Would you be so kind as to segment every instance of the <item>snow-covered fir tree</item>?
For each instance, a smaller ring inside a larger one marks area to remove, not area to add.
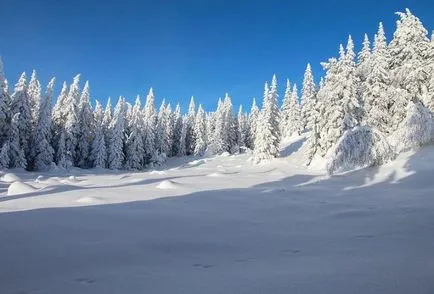
[[[257,124],[259,117],[260,112],[258,107],[256,103],[256,99],[254,97],[253,99],[251,109],[248,118],[249,130],[248,147],[253,150],[254,148],[255,137],[257,132],[256,129]]]
[[[164,98],[159,109],[157,125],[156,132],[156,147],[159,154],[166,156],[169,152],[170,147],[169,142],[169,138],[166,131],[167,124],[169,123],[169,118],[168,114],[166,110],[166,103]]]
[[[313,124],[315,119],[314,115],[316,113],[314,109],[316,104],[316,87],[313,76],[311,67],[308,62],[304,75],[301,99],[301,118],[302,124],[301,128],[302,130],[306,129],[310,130],[313,128]]]
[[[198,155],[200,156],[204,155],[205,152],[207,148],[207,142],[206,123],[206,119],[205,112],[200,104],[195,118],[194,131],[194,140],[195,144],[194,155]]]
[[[185,148],[181,147],[185,145],[183,141],[182,140],[183,120],[179,103],[178,103],[175,109],[175,111],[173,115],[173,135],[172,154],[175,156],[183,156],[185,153]]]
[[[66,102],[66,111],[67,109],[65,124],[64,128],[65,144],[65,155],[68,166],[77,165],[79,159],[76,153],[79,131],[80,133],[79,124],[79,112],[80,91],[79,84],[80,76],[78,73],[74,78],[69,90]]]
[[[292,90],[289,80],[287,80],[285,94],[281,109],[280,122],[280,126],[282,137],[288,137],[294,134],[299,134],[303,128],[303,124],[299,102],[298,94],[298,90],[296,84],[294,84]]]
[[[30,148],[32,129],[32,120],[31,111],[29,105],[29,98],[27,89],[27,85],[26,76],[23,72],[15,86],[14,92],[12,96],[11,109],[11,113],[15,119],[15,123],[18,130],[19,139],[20,147],[24,150],[25,158],[30,158]],[[17,113],[20,116],[16,116]],[[11,145],[11,151],[13,148]],[[11,158],[11,162],[13,161]]]
[[[0,58],[0,143],[2,147],[7,138],[9,127],[9,123],[10,115],[9,110],[11,99],[8,91],[7,86],[6,78],[4,73],[3,64],[1,57]],[[6,150],[3,154],[7,154]]]
[[[54,149],[56,154],[57,154],[59,148],[60,138],[61,134],[64,133],[64,129],[66,120],[66,106],[68,95],[68,87],[66,82],[63,83],[60,94],[58,97],[52,112],[52,140],[51,144]],[[55,162],[58,163],[56,156],[55,158]]]
[[[195,116],[196,114],[194,97],[192,95],[189,105],[188,114],[187,112],[186,131],[186,151],[187,155],[195,154],[194,153],[195,147],[194,136],[194,132]]]
[[[226,93],[225,98],[223,102],[223,122],[224,120],[222,133],[223,141],[223,147],[224,151],[228,152],[233,153],[237,151],[237,130],[236,121],[234,117],[233,111],[233,107],[231,99],[228,93]]]
[[[93,139],[94,121],[93,113],[91,108],[90,99],[89,83],[87,80],[86,82],[81,95],[78,107],[78,130],[76,154],[77,158],[76,163],[77,161],[78,166],[84,168],[92,166],[92,161],[90,157],[91,147],[91,143]]]
[[[360,80],[360,82],[364,82],[366,79],[371,69],[371,63],[370,65],[371,57],[371,46],[369,38],[367,34],[364,34],[364,36],[363,45],[361,50],[358,55],[357,66],[357,75]]]
[[[12,119],[9,135],[9,139],[7,148],[9,149],[9,168],[26,168],[27,164],[24,151],[20,143],[20,130],[19,126],[20,120],[20,113],[15,113]]]
[[[41,102],[42,94],[42,88],[40,83],[38,79],[37,80],[37,75],[35,70],[33,70],[30,81],[28,85],[27,92],[28,92],[29,106],[31,111],[32,123],[32,130],[35,130],[37,122],[38,122],[39,110]]]
[[[52,98],[54,86],[55,79],[53,78],[49,83],[47,87],[46,92],[43,98],[38,107],[39,113],[36,117],[38,118],[34,134],[34,141],[33,139],[34,146],[32,147],[35,151],[34,165],[31,169],[40,170],[48,170],[51,166],[53,162],[54,150],[50,144],[51,140],[51,133],[52,111],[51,107],[52,103]]]
[[[93,167],[103,168],[107,168],[107,151],[105,139],[104,126],[103,127],[104,112],[101,104],[97,99],[96,102],[94,114],[95,126],[95,132],[92,144],[91,157],[93,163]]]
[[[170,103],[168,103],[165,110],[167,119],[165,127],[165,135],[167,139],[167,151],[166,155],[170,157],[176,155],[172,153],[174,138],[174,114]]]
[[[157,154],[156,143],[156,139],[155,137],[157,125],[157,113],[155,109],[155,99],[152,87],[147,96],[145,106],[143,110],[143,115],[144,123],[143,128],[144,146],[145,164],[151,163],[152,160],[156,158]]]
[[[116,105],[113,116],[112,120],[109,126],[111,133],[108,150],[108,168],[113,169],[121,169],[123,166],[125,157],[124,152],[124,138],[126,107],[124,98],[120,97]]]
[[[242,105],[240,105],[237,117],[237,146],[239,147],[240,151],[242,151],[246,148],[248,148],[249,140],[249,125],[247,116],[243,111]]]
[[[267,83],[265,83],[264,92],[264,97],[262,107],[256,128],[256,134],[254,146],[254,161],[259,162],[279,156],[280,133],[279,126],[279,111],[277,103],[277,80],[274,75],[271,88],[270,90]]]
[[[141,133],[143,121],[141,109],[141,103],[140,98],[138,95],[132,110],[128,128],[129,132],[127,135],[125,146],[125,168],[128,169],[138,170],[144,167],[144,150],[142,133]]]

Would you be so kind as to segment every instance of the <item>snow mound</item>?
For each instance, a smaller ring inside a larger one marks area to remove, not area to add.
[[[7,195],[11,196],[12,195],[17,195],[31,193],[37,191],[37,189],[27,184],[20,181],[15,181],[9,186],[8,190]]]
[[[194,160],[190,162],[188,162],[189,167],[190,166],[194,166],[199,165],[205,162],[205,161],[204,159],[200,159],[198,160]]]
[[[182,185],[181,184],[174,181],[169,180],[165,180],[161,182],[156,186],[159,189],[177,189],[182,187]]]
[[[69,176],[68,179],[69,181],[74,182],[78,182],[79,180],[74,176]]]
[[[219,172],[215,172],[213,173],[211,173],[205,176],[209,177],[225,177],[226,175],[226,174]]]
[[[50,185],[56,185],[60,183],[60,178],[56,177],[53,177],[47,178],[41,175],[34,180],[35,183]]]
[[[4,182],[11,183],[18,181],[22,181],[21,180],[19,177],[12,173],[7,173],[2,176],[1,176],[0,180]]]
[[[76,202],[81,203],[91,203],[100,202],[104,199],[97,197],[83,196],[85,197],[80,197],[80,198],[76,200]]]
[[[228,152],[224,152],[219,156],[222,157],[229,157],[231,154]]]
[[[164,171],[160,171],[154,170],[149,173],[151,174],[154,175],[152,174],[160,175],[164,175],[168,174]]]

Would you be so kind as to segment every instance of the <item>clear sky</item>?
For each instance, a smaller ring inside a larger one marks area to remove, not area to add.
[[[250,106],[252,96],[262,99],[264,82],[271,79],[273,73],[278,74],[279,92],[283,94],[286,77],[300,84],[307,61],[312,63],[316,79],[323,74],[319,63],[337,55],[339,42],[346,43],[348,34],[352,34],[358,50],[365,32],[372,37],[377,29],[378,21],[383,21],[389,41],[395,26],[395,11],[402,11],[407,7],[421,19],[428,30],[434,29],[434,0],[372,0],[352,1],[322,0],[285,1],[225,0],[138,0],[106,1],[78,0],[0,0],[0,54],[4,60],[6,74],[12,87],[22,70],[29,73],[35,68],[44,85],[52,75],[57,77],[56,91],[59,92],[63,79],[70,83],[75,73],[81,73],[83,81],[89,79],[92,97],[96,97],[105,103],[108,95],[115,99],[121,94],[132,102],[139,93],[143,98],[152,85],[158,104],[164,96],[173,103],[179,100],[185,112],[190,96],[195,96],[196,102],[204,105],[207,110],[214,109],[218,98],[229,92],[235,105],[242,104]]]

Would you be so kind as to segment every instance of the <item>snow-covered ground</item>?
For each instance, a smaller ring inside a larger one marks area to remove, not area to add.
[[[106,294],[111,293],[171,293],[187,294],[220,293],[327,293],[334,294],[362,293],[434,293],[434,147],[427,147],[416,153],[410,152],[401,155],[397,160],[382,167],[365,169],[329,178],[320,170],[307,170],[300,161],[302,140],[296,140],[282,151],[286,157],[256,167],[248,161],[248,155],[226,156],[201,159],[172,159],[161,169],[139,173],[117,172],[102,170],[74,170],[69,173],[31,173],[11,171],[1,177],[0,215],[0,293]]]

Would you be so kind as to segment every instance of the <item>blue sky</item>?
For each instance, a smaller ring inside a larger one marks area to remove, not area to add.
[[[70,83],[76,73],[82,73],[82,79],[90,81],[92,97],[105,102],[109,95],[116,99],[120,94],[132,102],[138,93],[144,98],[151,85],[157,97],[157,104],[165,97],[173,103],[180,101],[184,111],[191,95],[208,110],[213,110],[218,98],[228,91],[235,105],[243,104],[249,107],[253,96],[261,99],[264,82],[271,79],[272,74],[276,72],[279,83],[279,93],[283,94],[286,77],[300,84],[307,61],[311,63],[317,80],[323,73],[319,63],[337,55],[339,42],[345,43],[351,33],[358,49],[365,32],[372,36],[376,31],[378,22],[383,21],[388,39],[392,36],[396,20],[395,11],[401,11],[408,7],[421,19],[428,30],[434,29],[434,2],[430,0],[417,1],[385,0],[344,1],[330,0],[279,1],[215,0],[118,1],[64,0],[0,0],[0,23],[1,31],[0,54],[4,60],[6,74],[12,87],[22,70],[29,73],[35,68],[44,85],[52,75],[57,77],[56,90],[59,92],[63,79]]]

